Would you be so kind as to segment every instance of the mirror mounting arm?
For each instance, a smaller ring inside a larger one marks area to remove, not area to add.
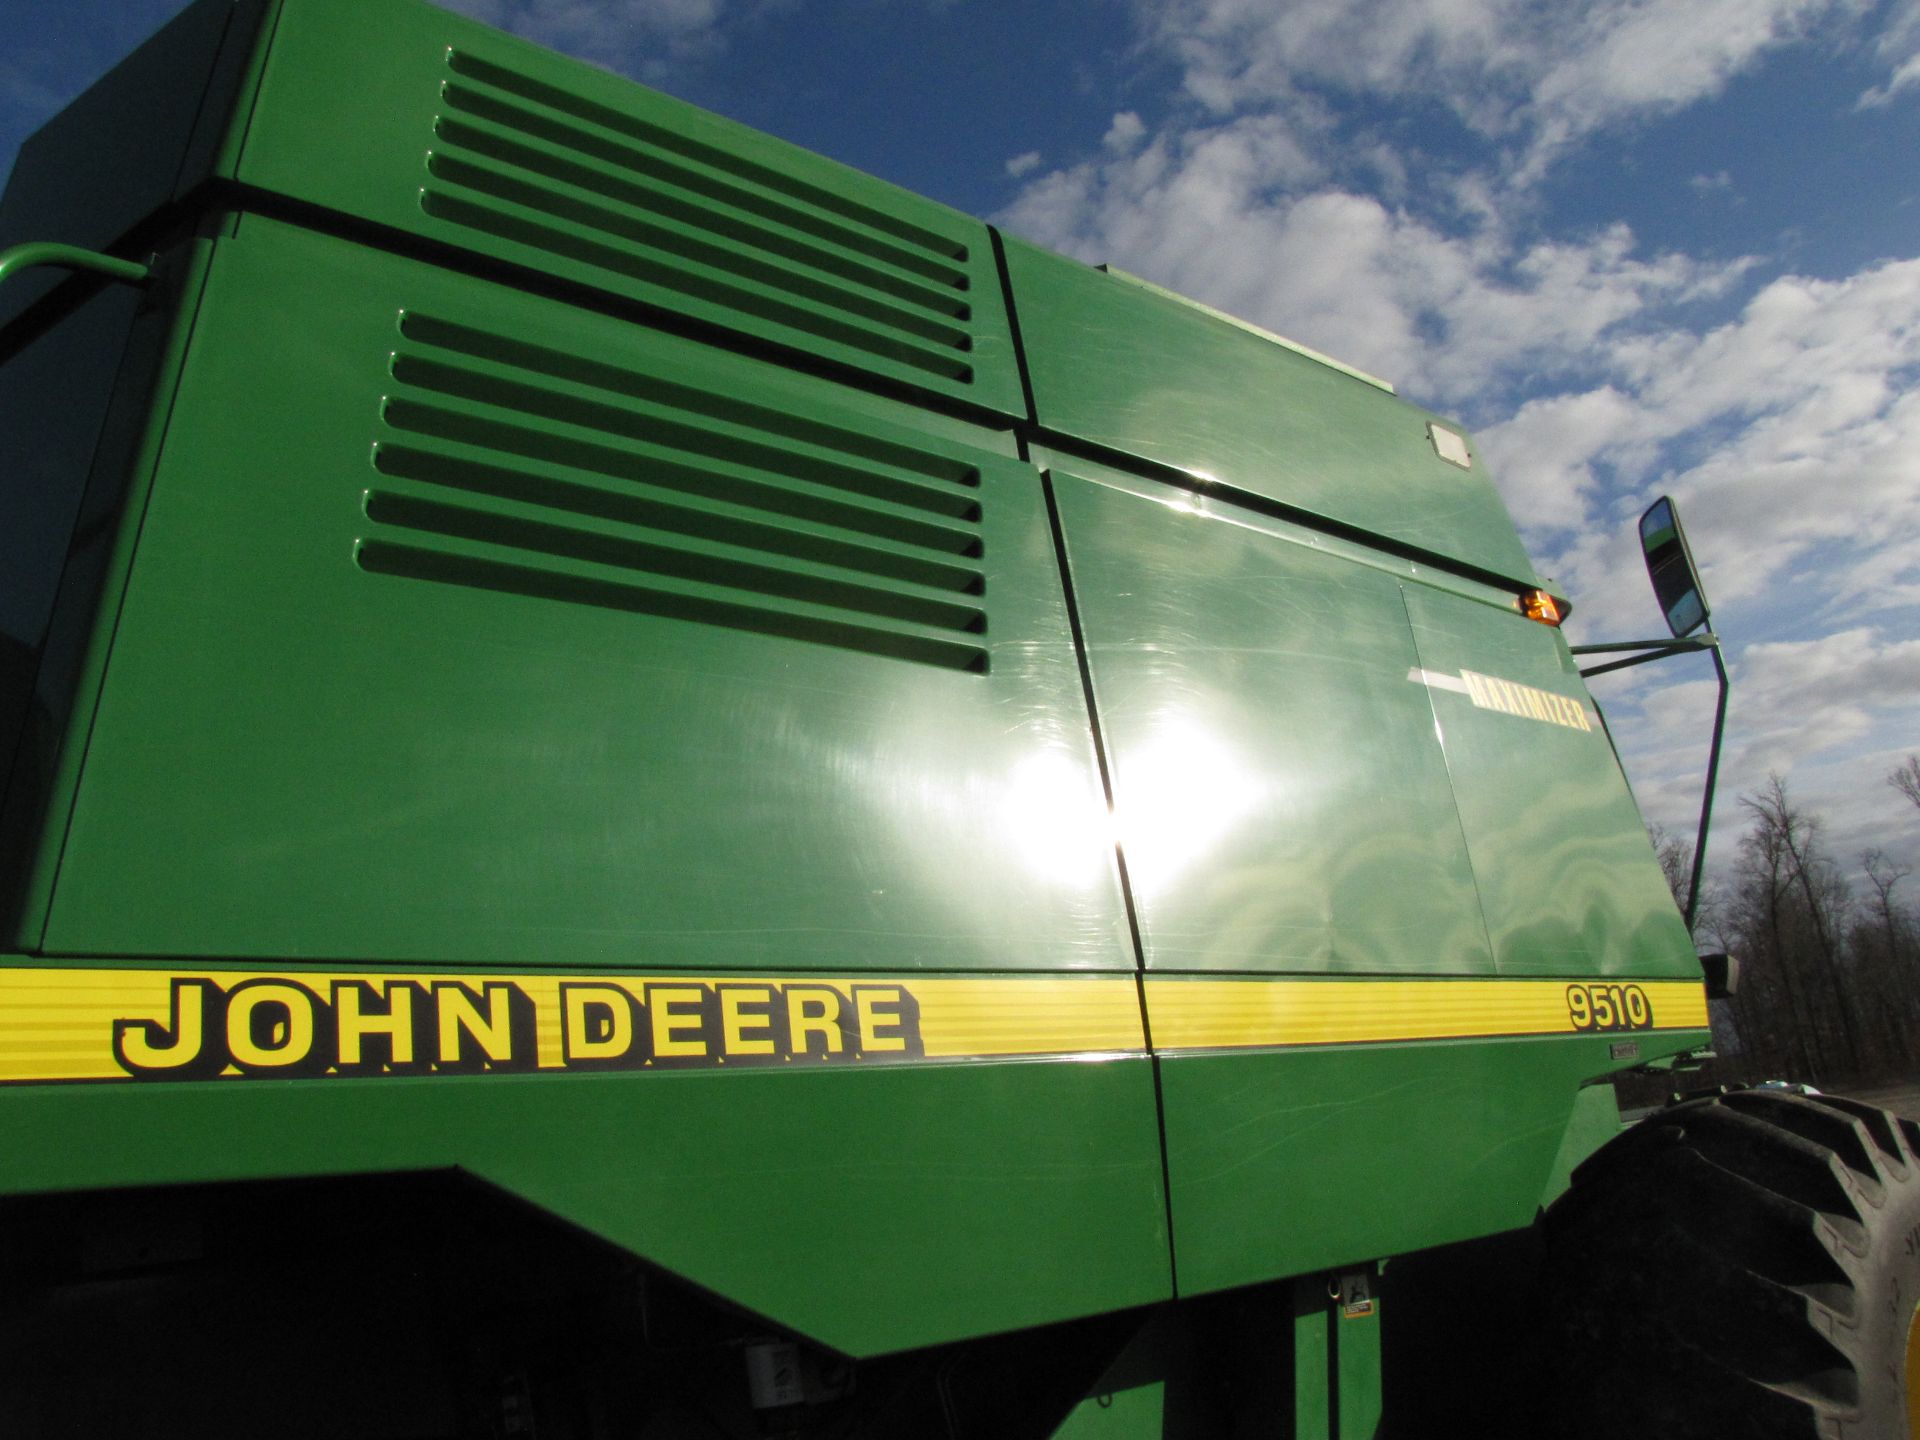
[[[1719,643],[1715,635],[1705,632],[1681,638],[1601,643],[1570,646],[1573,655],[1627,652],[1644,652],[1619,660],[1580,670],[1582,677],[1587,678],[1680,654],[1709,650],[1717,652]]]
[[[1584,678],[1677,655],[1705,651],[1714,661],[1718,682],[1718,696],[1684,918],[1690,935],[1696,924],[1706,850],[1729,695],[1729,680],[1718,638],[1709,631],[1670,640],[1610,642],[1569,647],[1574,655],[1632,652],[1627,658],[1580,670]]]

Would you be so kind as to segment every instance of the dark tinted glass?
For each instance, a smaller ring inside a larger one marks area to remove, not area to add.
[[[1640,522],[1642,545],[1653,587],[1672,634],[1679,638],[1707,623],[1708,610],[1672,500],[1661,498],[1644,513]]]

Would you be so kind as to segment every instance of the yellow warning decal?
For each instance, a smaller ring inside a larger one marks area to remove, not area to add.
[[[952,1058],[1145,1053],[1138,989],[1134,977],[918,978],[480,975],[0,968],[0,1083],[117,1079],[193,1080],[547,1072],[889,1063]]]
[[[1443,979],[1399,980],[1233,980],[1148,978],[1145,985],[1153,1047],[1159,1051],[1323,1045],[1462,1038],[1708,1028],[1708,1014],[1703,983],[1686,981],[1643,982]]]

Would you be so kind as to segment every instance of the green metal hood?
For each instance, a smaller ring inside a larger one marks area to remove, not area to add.
[[[1202,487],[1280,506],[1297,518],[1314,518],[1528,588],[1540,583],[1478,454],[1459,426],[1399,399],[1379,382],[1177,297],[1009,238],[1006,242],[1009,276],[1038,423],[1052,435],[1184,472]]]

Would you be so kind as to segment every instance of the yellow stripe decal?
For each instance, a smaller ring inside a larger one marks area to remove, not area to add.
[[[965,1058],[1140,1055],[1147,1052],[1134,976],[937,978],[680,976],[189,970],[0,967],[0,1083],[133,1079],[202,1080],[878,1064]],[[1151,979],[1145,986],[1156,1049],[1185,1050],[1706,1028],[1705,996],[1699,983],[1439,980]]]
[[[728,977],[0,968],[0,1083],[103,1079],[202,1079],[815,1065],[975,1057],[1145,1053],[1135,978],[970,978]]]
[[[1364,1043],[1492,1036],[1631,1032],[1708,1027],[1706,1000],[1701,982],[1620,982],[1541,980],[1211,980],[1150,978],[1146,983],[1147,1004],[1156,1051]]]

